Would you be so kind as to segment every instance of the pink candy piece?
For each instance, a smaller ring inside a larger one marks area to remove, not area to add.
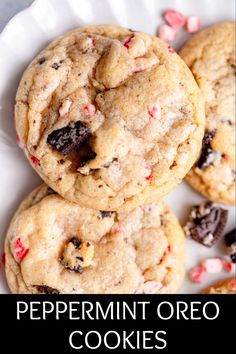
[[[158,36],[161,39],[167,42],[170,42],[174,40],[176,36],[176,30],[168,25],[163,25],[159,27]]]
[[[132,39],[134,38],[134,35],[132,35],[124,39],[123,44],[128,50],[131,46]]]
[[[169,44],[168,46],[168,50],[171,54],[175,53],[175,51]]]
[[[16,256],[20,262],[21,261],[22,261],[24,257],[25,257],[29,250],[30,249],[25,248],[20,238],[17,238],[15,242]]]
[[[224,270],[230,273],[234,271],[235,268],[235,264],[234,263],[223,260],[222,261],[222,262]]]
[[[159,102],[158,102],[152,106],[149,110],[148,112],[151,118],[158,119],[160,118],[161,112],[161,108]]]
[[[30,157],[31,162],[35,165],[40,165],[40,160],[34,156],[32,154]]]
[[[68,115],[70,106],[71,106],[72,102],[70,99],[65,99],[62,103],[61,107],[59,109],[59,113],[61,117],[66,117]]]
[[[175,10],[169,10],[164,13],[164,18],[165,20],[172,28],[177,29],[184,26],[186,20],[185,16],[181,13]]]
[[[197,266],[191,269],[189,273],[189,276],[192,281],[196,283],[201,283],[206,273],[206,269],[203,266],[199,265],[201,266]]]
[[[84,106],[84,110],[87,115],[90,116],[94,116],[96,111],[96,110],[95,106],[91,104],[88,104]]]
[[[186,28],[187,32],[192,33],[196,32],[200,30],[201,26],[200,18],[197,16],[191,16],[187,18],[186,24]]]
[[[222,260],[219,258],[210,258],[206,259],[201,262],[201,266],[205,268],[206,272],[209,273],[215,274],[221,272],[223,268]]]

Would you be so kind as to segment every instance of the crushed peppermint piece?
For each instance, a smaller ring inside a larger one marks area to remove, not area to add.
[[[20,238],[17,238],[15,241],[15,246],[16,256],[19,261],[22,261],[27,254],[29,250],[27,247],[26,249],[22,242]]]
[[[131,43],[135,35],[130,35],[132,36],[126,37],[123,41],[123,45],[128,49],[130,49],[131,45]]]
[[[88,104],[83,107],[85,108],[83,108],[86,114],[91,117],[95,115],[96,109],[96,107],[95,106],[91,104]]]
[[[169,52],[172,54],[176,52],[175,51],[173,48],[173,46],[172,48],[169,44],[167,47]]]
[[[207,259],[206,259],[201,262],[201,266],[204,267],[207,273],[215,274],[221,272],[223,268],[222,260],[219,258],[209,258]]]
[[[65,117],[68,116],[70,105],[71,107],[72,101],[68,98],[64,100],[63,101],[60,108],[59,109],[59,113],[61,117]]]
[[[168,25],[175,29],[177,29],[184,26],[185,25],[186,19],[184,15],[178,11],[174,10],[167,10],[164,14],[164,16],[163,16],[165,20]]]
[[[194,267],[190,270],[189,275],[190,279],[194,282],[197,283],[201,283],[204,278],[206,273],[206,269],[202,266],[201,265]]]
[[[40,160],[36,157],[32,155],[30,155],[30,159],[33,164],[36,165],[40,165]]]
[[[186,28],[187,32],[192,33],[196,32],[200,30],[201,26],[200,18],[197,16],[191,16],[187,18],[186,23]]]
[[[171,42],[176,38],[176,34],[177,34],[176,30],[168,25],[161,25],[159,28],[158,33],[158,37],[162,40],[167,42]]]
[[[20,135],[16,135],[16,142],[18,146],[22,149],[24,148],[24,146],[19,136]]]
[[[151,118],[158,119],[160,119],[161,114],[161,110],[160,103],[158,102],[156,103],[151,107],[150,108],[148,111],[149,114]]]
[[[233,262],[229,262],[225,260],[222,260],[222,262],[224,270],[230,273],[233,273],[231,272],[235,271],[235,264]]]
[[[223,234],[224,230],[227,220],[228,215],[228,211],[222,208],[213,205],[213,203],[209,201],[206,201],[192,208],[188,221],[184,228],[185,233],[187,237],[191,238],[207,247],[211,247],[220,239]]]

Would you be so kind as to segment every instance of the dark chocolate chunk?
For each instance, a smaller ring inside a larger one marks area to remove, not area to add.
[[[47,58],[43,57],[38,60],[38,64],[41,65],[47,60],[45,59]]]
[[[214,162],[214,161],[219,155],[219,153],[212,149],[211,144],[211,142],[214,137],[216,133],[216,129],[205,133],[202,144],[202,148],[200,157],[198,161],[197,162],[197,167],[201,169],[203,169],[207,167]]]
[[[70,124],[67,126],[56,130],[49,134],[47,140],[48,144],[49,144],[60,152],[66,155],[74,151],[79,149],[82,145],[82,144],[87,143],[92,134],[91,133],[91,129],[86,125],[80,121]]]
[[[77,152],[76,151],[78,161],[77,166],[77,168],[84,167],[87,162],[96,158],[96,154],[91,148],[89,145],[90,144],[83,144]]]
[[[206,201],[197,206],[192,209],[189,220],[184,229],[187,237],[191,238],[207,247],[212,247],[223,235],[224,230],[227,220],[228,215],[228,211],[222,208],[215,206],[210,202]]]
[[[59,294],[60,292],[58,290],[48,286],[44,285],[34,285],[40,293],[49,294]]]
[[[52,66],[53,69],[58,70],[61,65],[60,65],[57,63],[53,63]]]
[[[79,249],[82,243],[82,242],[79,238],[75,237],[74,237],[68,242],[70,242],[74,245],[76,249]]]
[[[113,213],[112,211],[100,211],[102,218],[111,217]]]
[[[234,243],[236,243],[236,229],[231,230],[229,233],[228,232],[225,236],[225,242],[228,247],[232,245]]]

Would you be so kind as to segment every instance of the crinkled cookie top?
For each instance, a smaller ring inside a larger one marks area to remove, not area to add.
[[[199,151],[203,134],[204,114],[200,92],[189,70],[180,58],[164,43],[153,36],[112,26],[95,26],[83,29],[77,29],[57,39],[37,56],[24,73],[17,93],[15,114],[17,133],[26,154],[36,170],[44,180],[49,185],[65,198],[88,207],[104,210],[115,210],[124,206],[131,207],[156,200],[167,193],[179,183],[194,163]]]
[[[77,204],[66,201],[44,184],[31,193],[21,205],[11,223],[6,239],[5,249],[6,253],[6,273],[9,286],[13,293],[114,293],[164,293],[175,292],[178,288],[184,275],[185,243],[183,232],[174,214],[162,203],[148,205],[136,208],[131,211],[119,212],[98,211],[81,207]]]

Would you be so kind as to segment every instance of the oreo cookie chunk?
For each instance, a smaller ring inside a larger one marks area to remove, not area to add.
[[[70,239],[70,240],[64,247],[63,253],[61,259],[61,263],[63,266],[65,268],[78,273],[82,273],[86,267],[90,266],[91,263],[94,255],[94,246],[91,242],[86,240],[82,240],[77,237],[74,237]]]
[[[84,166],[89,160],[95,159],[96,155],[92,150],[89,144],[89,141],[92,135],[91,130],[87,125],[80,121],[72,123],[67,126],[60,129],[56,130],[49,134],[47,141],[52,147],[68,157],[68,159],[72,161],[72,169],[76,170],[79,168]]]
[[[197,167],[201,169],[203,169],[207,167],[213,163],[218,157],[221,157],[221,154],[218,152],[212,149],[211,145],[211,141],[212,141],[216,133],[216,129],[211,131],[210,131],[205,134],[203,139],[202,146],[201,154],[199,159],[197,162]]]
[[[206,201],[192,208],[190,215],[189,220],[184,228],[185,233],[187,237],[191,238],[207,247],[211,247],[222,237],[227,220],[228,215],[228,211],[219,207],[213,205],[213,203],[209,201]]]
[[[236,263],[236,229],[233,229],[233,230],[226,234],[225,237],[225,241],[227,248],[227,254],[229,254],[231,259],[233,263]]]
[[[60,292],[58,290],[45,285],[34,285],[34,287],[36,287],[39,293],[48,294],[59,294]]]

